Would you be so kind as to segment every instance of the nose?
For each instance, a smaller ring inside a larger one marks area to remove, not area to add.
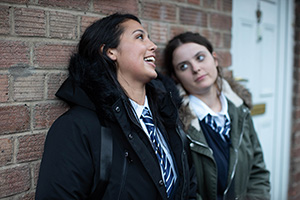
[[[200,65],[198,64],[200,63],[192,62],[191,64],[191,68],[193,73],[198,73],[201,69]]]
[[[154,52],[157,48],[157,45],[153,42],[151,42],[153,41],[149,39],[149,49]]]

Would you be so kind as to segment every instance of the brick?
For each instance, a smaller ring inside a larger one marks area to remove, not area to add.
[[[226,67],[227,67],[231,66],[232,62],[231,64],[231,53],[228,51],[218,51],[217,53],[219,64],[219,66]]]
[[[149,22],[145,21],[142,20],[141,23],[142,25],[146,31],[150,32],[149,28],[150,30],[150,26]],[[151,36],[150,35],[150,37],[151,37]]]
[[[82,35],[88,26],[89,26],[96,21],[100,19],[99,17],[92,17],[86,16],[82,16],[80,29],[81,33],[81,35]]]
[[[294,105],[295,107],[299,107],[300,105],[300,96],[297,94],[295,94],[294,99]],[[299,91],[299,86],[297,86],[298,88]]]
[[[186,31],[193,32],[200,32],[199,29],[199,27],[197,26],[190,26],[186,28]]]
[[[8,75],[0,75],[0,102],[7,102],[9,98],[9,82]]]
[[[53,11],[55,12],[50,12],[50,37],[54,38],[71,39],[75,39],[77,36],[77,26],[78,28],[77,21],[77,17],[74,15],[69,14],[67,13],[57,12]]]
[[[230,32],[231,30],[232,24],[232,20],[231,16],[229,16],[221,14],[217,14],[215,13],[210,15],[211,19],[211,24],[210,24],[212,28],[222,30],[226,30]]]
[[[20,9],[15,9],[15,30],[16,34],[24,36],[45,36],[46,34],[46,21],[45,12],[42,10],[34,9],[22,8],[18,8]]]
[[[295,42],[300,42],[300,29],[295,29],[295,37],[294,38]]]
[[[223,2],[223,11],[230,12],[231,14],[232,10],[232,0],[219,0]]]
[[[5,197],[27,191],[30,189],[30,171],[28,166],[19,166],[15,167],[6,169],[0,169],[0,198]]]
[[[299,200],[300,196],[299,192],[300,190],[300,183],[296,184],[290,184],[290,186],[288,192],[289,200]]]
[[[20,199],[21,200],[35,200],[35,192],[28,192],[30,193],[23,194]]]
[[[209,40],[214,48],[215,49],[219,47],[223,47],[222,38],[222,37],[220,32],[211,31],[206,29],[201,31],[201,35],[202,35]]]
[[[291,157],[293,157],[295,159],[300,158],[300,147],[292,147],[291,153]],[[295,144],[293,142],[292,140],[292,144]]]
[[[294,49],[294,53],[295,55],[299,55],[300,53],[300,42],[296,43],[295,42]]]
[[[39,173],[40,166],[40,162],[39,162],[33,165],[34,178],[33,176],[33,178],[34,186],[38,185],[37,184]]]
[[[1,0],[1,2],[14,3],[25,4],[29,3],[30,0]]]
[[[168,29],[166,25],[167,24],[157,23],[152,23],[151,26],[151,30],[150,34],[151,40],[155,43],[166,43],[167,41],[167,37]]]
[[[203,0],[203,6],[202,4],[203,8],[216,9],[217,1],[219,0]]]
[[[44,90],[45,86],[44,85],[45,79],[45,75],[41,74],[29,73],[31,74],[27,74],[24,76],[16,76],[14,77],[13,86],[13,99],[16,101],[25,101],[42,100],[44,97]]]
[[[203,27],[207,27],[208,23],[208,18],[206,13],[202,11],[196,9],[190,8],[180,8],[180,14],[179,19],[180,17],[180,23],[186,25],[193,25]]]
[[[231,49],[231,37],[232,39],[231,34],[228,34],[224,33],[223,36],[223,47],[227,49]]]
[[[0,135],[17,132],[29,130],[30,126],[30,111],[29,107],[25,104],[25,105],[8,106],[4,106],[0,107],[0,127],[1,127],[0,131]]]
[[[295,28],[300,28],[300,15],[298,14],[296,14],[295,19]],[[299,3],[295,3],[295,13],[300,13],[300,4]]]
[[[123,0],[95,0],[97,1],[93,1],[93,3],[94,11],[103,13],[104,14],[111,14],[117,12],[123,13],[124,12],[133,14],[137,16],[138,14],[138,1],[136,0],[127,0],[125,4]]]
[[[9,34],[10,30],[9,23],[9,11],[8,7],[4,7],[0,6],[0,34]]]
[[[0,140],[0,166],[3,166],[7,164],[12,162],[13,154],[13,142],[12,138],[3,138],[1,139]]]
[[[295,67],[296,67],[300,68],[300,57],[296,57],[296,55],[294,59]]]
[[[19,63],[25,64],[29,64],[30,60],[30,51],[28,46],[26,43],[17,41],[0,41],[0,69],[6,69],[13,65],[15,65]]]
[[[67,74],[65,73],[60,73],[58,74],[50,74],[47,82],[47,87],[48,91],[47,95],[47,99],[56,99],[55,94],[64,81],[67,77]]]
[[[299,171],[300,167],[299,169],[300,163],[300,159],[296,159],[292,157],[291,156],[290,169],[290,174],[295,173],[297,171]]]
[[[185,29],[182,27],[180,27],[176,25],[175,26],[171,26],[170,29],[170,33],[168,41],[179,34],[183,33],[184,31],[185,33]]]
[[[221,34],[222,33],[213,31],[206,29],[202,30],[201,30],[200,34],[209,40],[214,48],[215,50],[216,48],[221,46]]]
[[[293,112],[293,118],[296,119],[300,119],[300,109],[298,108],[299,109],[294,109]],[[299,144],[300,144],[300,143],[299,142]]]
[[[89,9],[90,5],[90,0],[40,0],[38,1],[40,5],[45,6],[65,8],[74,10],[78,10],[87,11]]]
[[[41,159],[43,151],[46,134],[32,134],[34,135],[29,135],[21,136],[17,138],[19,143],[17,153],[17,160],[18,164],[20,162],[36,160]]]
[[[163,68],[163,62],[164,64],[163,57],[163,50],[165,49],[161,48],[158,48],[156,51],[156,59],[155,63],[158,68],[157,69],[158,71],[162,71],[163,70],[162,66]]]
[[[199,0],[188,0],[188,3],[191,4],[199,5],[201,1]]]
[[[142,13],[143,19],[160,20],[158,21],[169,22],[175,22],[176,20],[176,6],[171,4],[154,3],[150,2],[147,2],[142,4]]]
[[[66,69],[67,68],[70,57],[71,53],[72,54],[76,47],[76,45],[66,44],[54,44],[40,43],[35,46],[34,52],[35,54],[34,59],[34,63],[38,65],[40,66],[38,67],[45,67],[62,68]]]
[[[34,107],[34,111],[33,115],[34,120],[33,125],[34,129],[42,129],[49,128],[58,117],[65,112],[68,108],[68,106],[64,103],[60,101],[59,102],[51,103],[36,104]]]

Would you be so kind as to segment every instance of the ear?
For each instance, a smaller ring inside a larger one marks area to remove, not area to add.
[[[218,67],[218,61],[216,52],[213,52],[212,55],[214,59],[216,67],[217,65]]]
[[[116,61],[117,59],[117,55],[116,57],[117,53],[117,52],[115,48],[109,48],[106,52],[106,54],[111,60]],[[104,46],[106,45],[103,44],[100,49],[103,54]]]

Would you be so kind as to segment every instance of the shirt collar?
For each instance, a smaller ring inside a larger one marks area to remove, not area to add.
[[[219,96],[222,108],[220,112],[217,113],[212,110],[200,99],[193,95],[189,95],[190,103],[191,108],[193,109],[199,119],[202,120],[208,114],[209,114],[215,117],[223,116],[225,115],[229,120],[228,109],[228,103],[226,98],[222,92],[221,92],[220,96]]]
[[[148,108],[149,112],[150,110],[150,115],[151,113],[148,102],[147,96],[145,96],[145,100],[144,105],[140,105],[136,103],[136,102],[131,99],[129,99],[133,108],[134,109],[136,113],[138,118],[140,119],[140,118],[145,107]]]

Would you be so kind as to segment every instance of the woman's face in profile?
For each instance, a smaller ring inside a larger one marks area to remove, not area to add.
[[[195,95],[199,94],[203,94],[209,90],[214,84],[217,78],[218,74],[217,67],[218,63],[215,57],[215,53],[211,54],[205,46],[195,43],[184,43],[175,49],[173,53],[173,61],[172,61],[176,77],[178,80],[189,93]]]
[[[119,83],[124,81],[128,84],[142,83],[144,84],[155,78],[156,78],[157,74],[155,70],[156,67],[155,62],[155,51],[158,47],[149,39],[148,34],[141,24],[133,20],[129,20],[121,24],[124,31],[120,38],[120,42],[117,48],[108,50],[108,54],[112,60],[116,61],[117,65],[117,75]]]

